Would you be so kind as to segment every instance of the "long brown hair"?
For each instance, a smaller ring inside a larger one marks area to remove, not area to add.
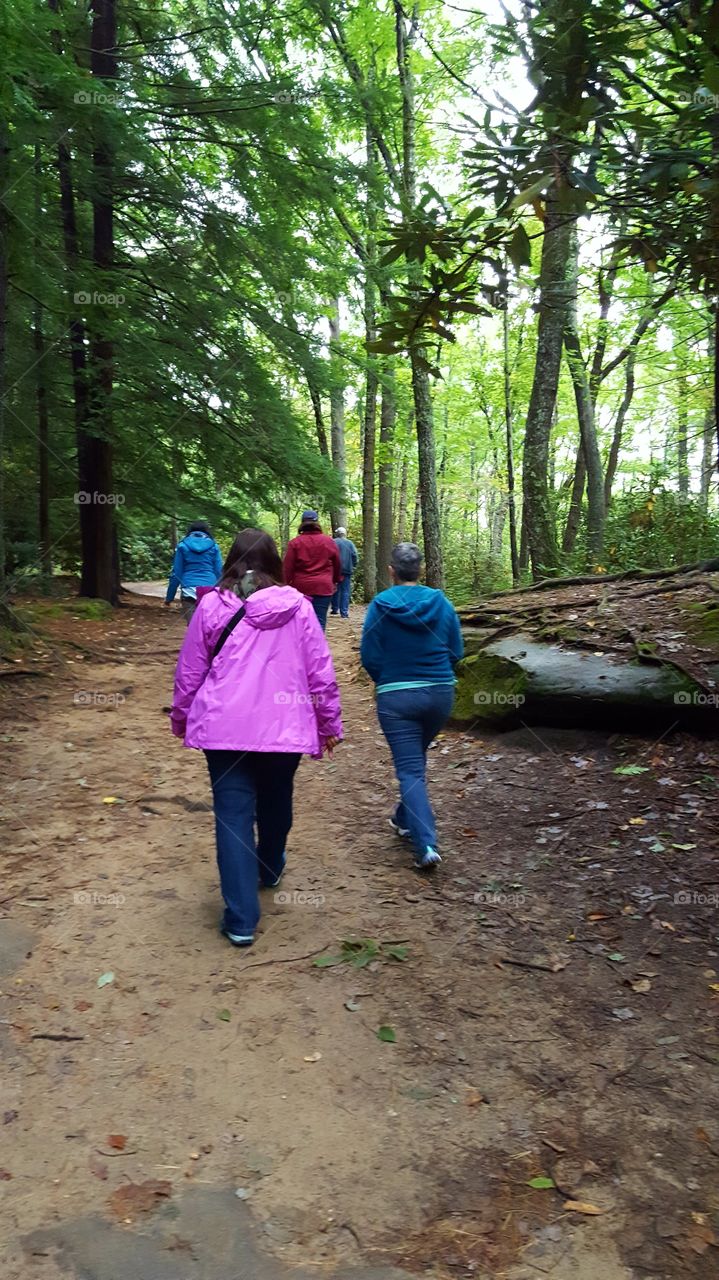
[[[275,541],[269,534],[262,530],[254,528],[248,528],[238,532],[226,558],[218,585],[220,589],[227,589],[238,592],[239,584],[246,573],[251,571],[258,589],[283,584],[282,564]]]

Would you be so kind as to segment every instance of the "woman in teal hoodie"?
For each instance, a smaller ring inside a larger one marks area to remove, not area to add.
[[[378,719],[391,749],[400,789],[400,801],[390,822],[397,835],[411,838],[416,868],[432,869],[440,862],[435,821],[426,786],[426,751],[448,718],[454,701],[455,667],[463,655],[463,642],[457,612],[443,593],[419,584],[422,556],[415,543],[399,543],[393,550],[389,568],[393,586],[377,595],[367,610],[361,644],[361,661],[376,685]]]
[[[177,545],[171,570],[165,604],[171,605],[179,586],[181,609],[188,624],[197,606],[197,587],[213,588],[222,574],[222,556],[217,543],[213,540],[209,526],[203,520],[191,523],[184,539]]]

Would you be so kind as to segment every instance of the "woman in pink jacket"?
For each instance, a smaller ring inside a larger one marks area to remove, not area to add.
[[[191,748],[205,750],[213,792],[218,866],[225,907],[222,931],[234,946],[251,946],[260,914],[258,886],[276,887],[285,867],[285,843],[292,824],[293,779],[303,752],[319,759],[325,750],[329,755],[343,736],[339,695],[331,655],[310,601],[292,587],[282,586],[282,566],[274,540],[262,530],[245,529],[236,536],[217,586],[203,596],[189,626],[177,663],[171,720],[173,732]]]

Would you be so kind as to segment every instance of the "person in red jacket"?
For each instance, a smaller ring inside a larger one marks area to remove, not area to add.
[[[297,536],[288,542],[283,563],[285,584],[293,587],[310,599],[321,626],[325,630],[328,610],[331,599],[342,576],[339,552],[334,539],[322,532],[317,511],[307,510],[303,513]]]

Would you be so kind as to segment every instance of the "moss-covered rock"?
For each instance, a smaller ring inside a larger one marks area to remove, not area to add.
[[[516,663],[506,658],[485,652],[479,652],[466,658],[458,665],[457,672],[458,681],[455,704],[452,715],[454,720],[464,723],[498,723],[516,715],[525,700],[524,692],[527,682],[527,673]]]

